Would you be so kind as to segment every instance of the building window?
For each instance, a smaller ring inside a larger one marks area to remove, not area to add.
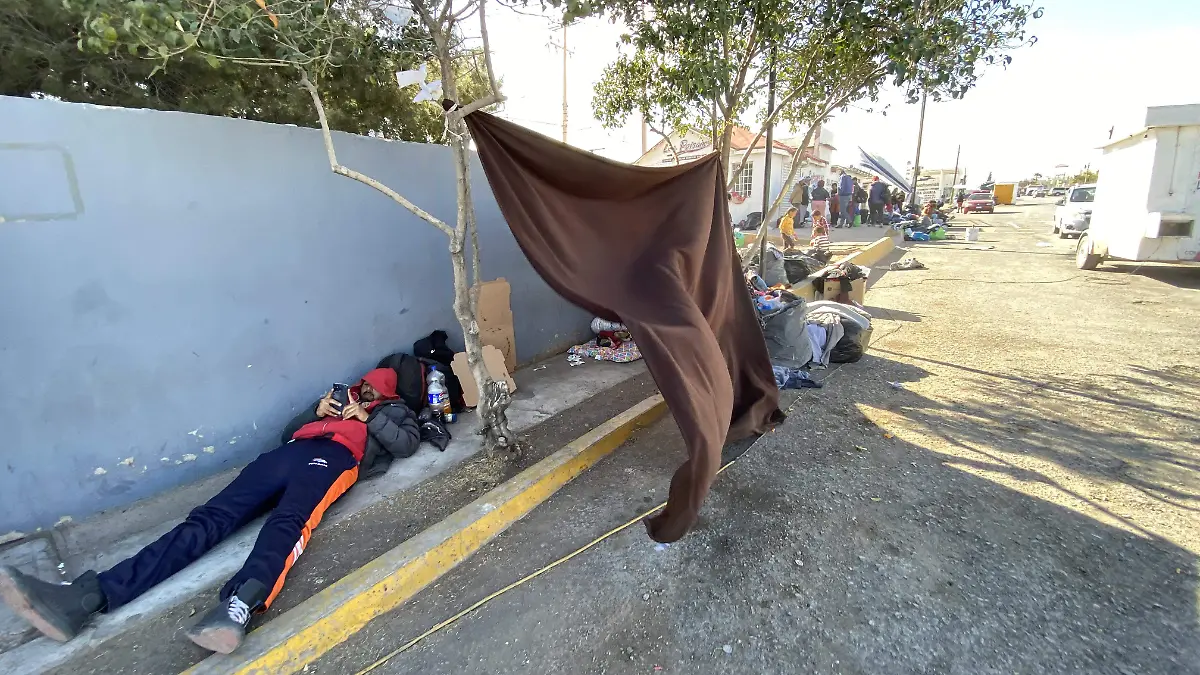
[[[739,176],[738,180],[735,184],[734,189],[742,198],[749,198],[752,194],[753,182],[754,178],[753,173],[754,165],[752,161],[746,163],[746,165]],[[736,171],[738,164],[733,164],[733,170]]]

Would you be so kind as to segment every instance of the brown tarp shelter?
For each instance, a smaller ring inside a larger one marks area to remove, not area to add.
[[[492,191],[519,245],[542,278],[564,298],[601,317],[626,323],[684,437],[689,456],[672,477],[666,509],[646,522],[650,537],[667,543],[681,538],[694,523],[719,467],[724,441],[763,432],[782,417],[766,345],[742,276],[732,239],[721,161],[716,154],[685,165],[653,168],[620,164],[576,149],[486,113],[476,112],[466,118]]]

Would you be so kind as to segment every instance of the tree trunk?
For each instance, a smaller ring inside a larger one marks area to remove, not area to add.
[[[453,308],[463,333],[465,351],[471,372],[479,386],[479,399],[477,410],[482,425],[480,433],[484,436],[484,448],[490,452],[517,451],[519,446],[507,419],[506,411],[512,400],[506,383],[492,378],[483,360],[477,315],[477,303],[480,277],[478,250],[473,248],[474,286],[467,280],[466,241],[470,237],[473,247],[477,247],[476,218],[471,194],[470,171],[469,132],[461,116],[447,113],[446,122],[457,187],[457,221],[449,246],[452,264],[455,296]],[[443,94],[448,100],[457,101],[457,89],[449,42],[440,31],[434,36],[441,68]]]

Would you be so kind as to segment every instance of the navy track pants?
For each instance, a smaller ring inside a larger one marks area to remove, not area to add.
[[[132,557],[99,574],[99,583],[108,600],[106,611],[111,611],[131,601],[196,560],[248,522],[268,511],[269,515],[244,566],[222,589],[220,597],[224,600],[233,595],[241,584],[250,579],[258,580],[271,590],[266,603],[268,608],[280,591],[287,573],[306,546],[328,507],[354,484],[358,476],[358,463],[347,448],[329,439],[304,439],[285,444],[256,458],[222,491],[203,505],[193,510],[183,522]]]

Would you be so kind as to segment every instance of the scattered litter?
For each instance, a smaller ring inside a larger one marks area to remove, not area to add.
[[[169,463],[171,461],[169,457],[163,457],[159,460],[162,462],[167,462]]]
[[[190,435],[194,436],[198,438],[202,438],[202,436],[200,436],[198,432],[199,432],[201,428],[197,428],[187,433]]]
[[[99,476],[105,475],[107,472],[104,468],[100,467],[98,467],[93,471],[94,475]]]
[[[548,365],[543,365],[533,368],[534,372],[542,370],[548,367]]]
[[[60,562],[57,567],[57,569],[61,572],[65,570],[65,563]]]
[[[247,368],[252,368],[252,365],[247,365]]]
[[[896,262],[893,262],[890,266],[890,270],[896,271],[927,269],[927,266],[914,257],[908,257]]]
[[[205,453],[209,454],[213,454],[215,451],[215,447],[213,446],[206,446],[201,450]],[[233,443],[231,440],[231,444]]]
[[[723,652],[728,655],[733,653],[732,652],[733,650],[732,645],[728,644],[724,644],[722,648]]]
[[[570,366],[573,367],[584,364],[583,358],[577,354],[571,353],[567,355],[567,360]]]
[[[57,520],[54,527],[59,527],[73,522],[73,517],[66,515]]]
[[[854,450],[862,452],[866,452],[867,448],[863,446],[859,445],[854,445]]]
[[[890,439],[894,437],[893,434],[889,433],[884,433],[883,436],[886,439]]]
[[[1037,242],[1036,245],[1038,247],[1051,247],[1052,245],[1051,243],[1047,242]]]
[[[132,466],[134,463],[134,457],[128,457],[119,462],[119,465],[124,466]]]
[[[972,246],[964,247],[964,250],[983,251],[992,250],[996,247],[992,245],[987,246]]]
[[[895,389],[903,389],[903,385],[899,382],[889,381],[888,384]]]
[[[650,595],[649,593],[645,593],[644,595],[643,593],[642,600],[644,601],[648,601],[650,597]]]
[[[197,455],[189,453],[182,456],[182,462],[191,462],[197,460]]]
[[[870,498],[872,502],[880,502],[881,500],[881,498],[877,497],[872,497]]]
[[[670,544],[664,543],[657,543],[654,548],[655,551],[664,551],[669,548]]]
[[[189,616],[193,616],[196,614],[196,610],[194,607],[190,607],[189,610]]]
[[[794,564],[798,566],[804,566],[804,562],[800,559],[796,559],[795,561],[794,559]]]
[[[237,436],[229,441],[229,445],[233,445],[237,443],[238,439]]]

